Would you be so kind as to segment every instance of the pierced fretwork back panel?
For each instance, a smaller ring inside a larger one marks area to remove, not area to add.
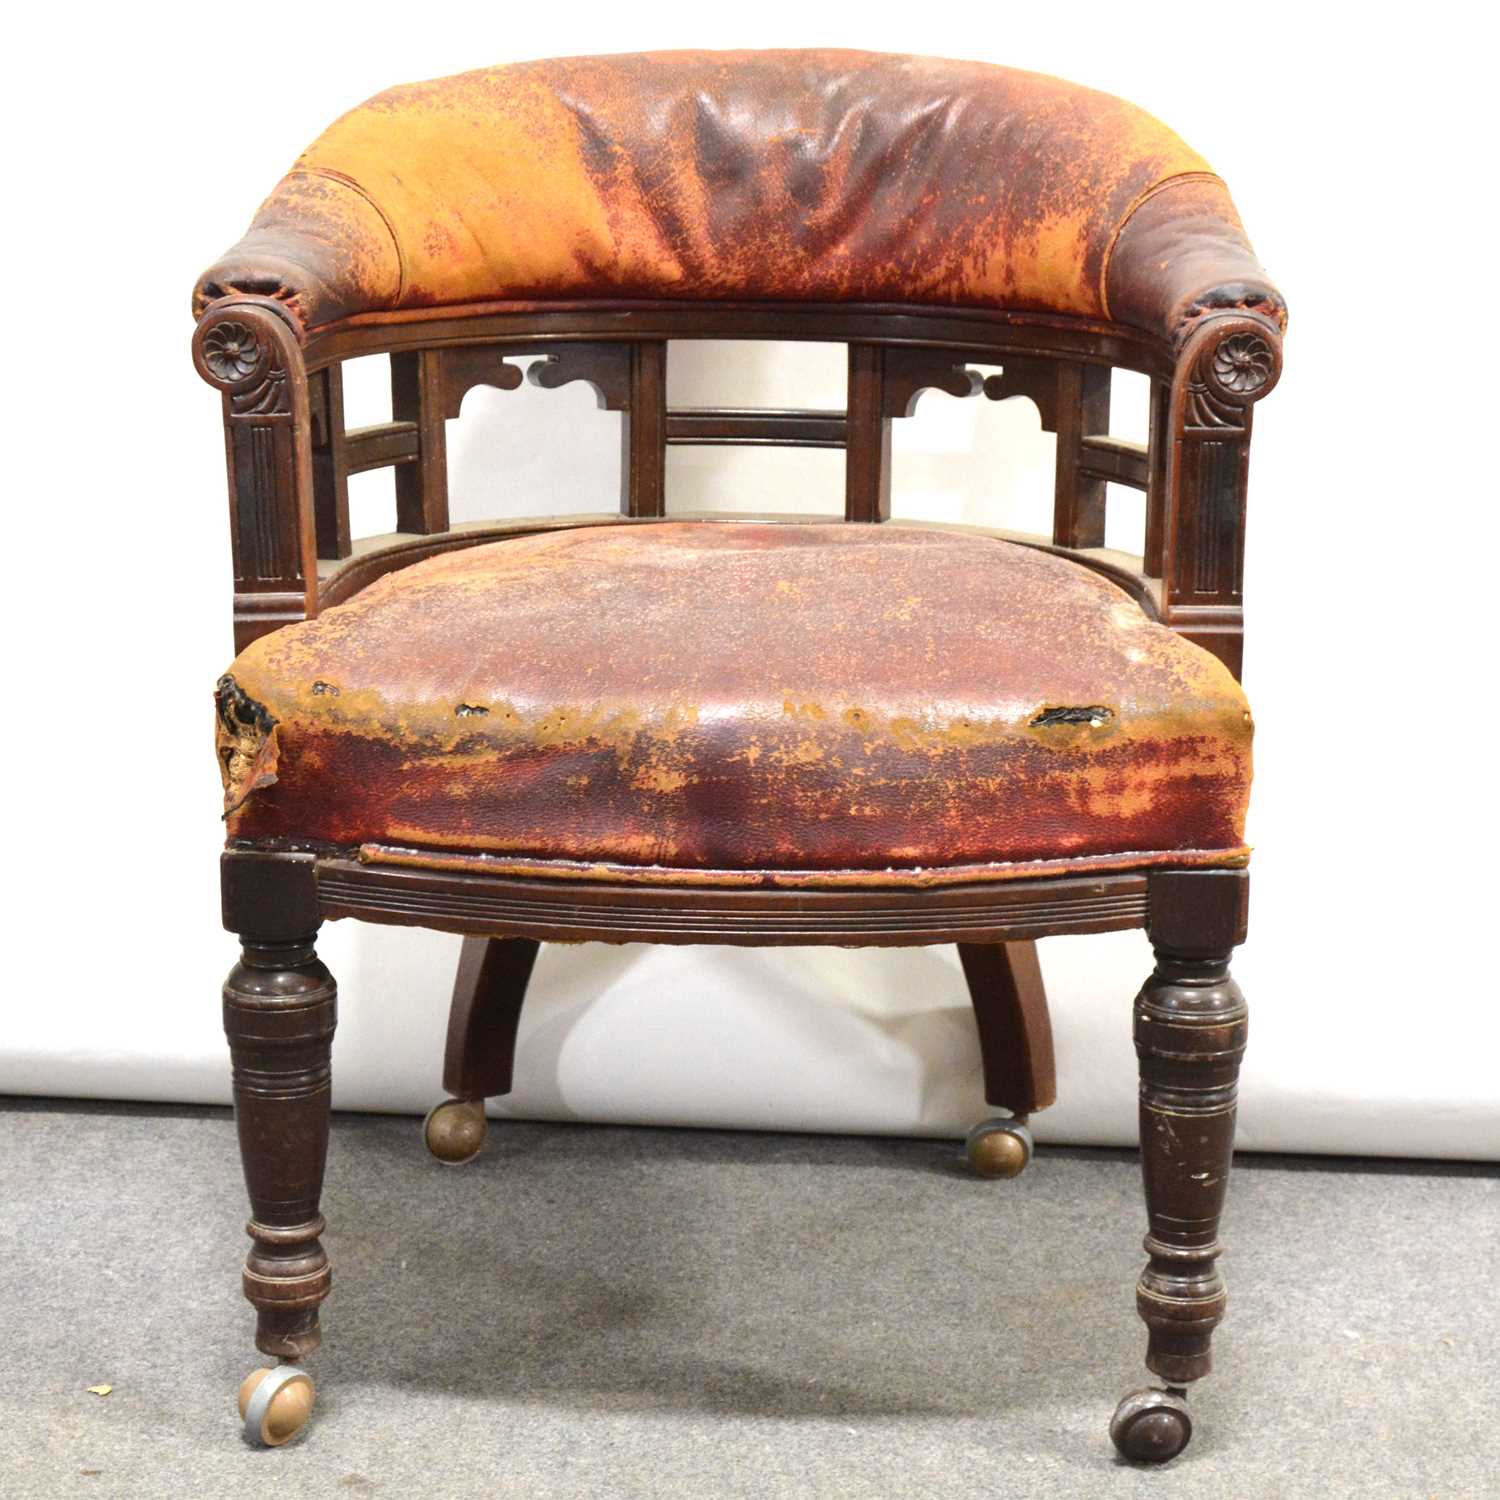
[[[996,371],[983,376],[954,350],[922,345],[851,343],[847,346],[847,397],[843,410],[761,407],[669,408],[666,395],[667,340],[460,345],[391,355],[392,421],[346,432],[339,365],[319,370],[310,383],[318,556],[337,560],[351,553],[347,478],[371,468],[391,466],[395,472],[397,532],[426,535],[448,528],[446,428],[476,385],[514,391],[525,380],[546,390],[581,381],[592,387],[600,410],[621,413],[620,511],[629,518],[666,515],[666,451],[669,446],[748,446],[841,449],[845,452],[844,517],[854,523],[877,523],[891,516],[891,434],[894,421],[911,416],[924,391],[1001,401],[1021,396],[1036,404],[1043,430],[1056,435],[1057,449],[1052,534],[1055,545],[1078,549],[1104,547],[1106,484],[1128,485],[1148,494],[1144,557],[1147,576],[1160,576],[1165,384],[1153,381],[1151,445],[1110,437],[1110,366],[1030,354],[995,363],[995,355],[978,351],[971,357]],[[520,360],[533,360],[523,377]]]

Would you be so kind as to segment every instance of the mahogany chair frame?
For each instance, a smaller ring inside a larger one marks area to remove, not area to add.
[[[666,515],[665,452],[674,443],[838,447],[847,453],[843,520],[866,525],[890,521],[891,427],[927,388],[996,400],[1029,397],[1058,441],[1052,536],[990,533],[1066,555],[1120,584],[1148,614],[1240,669],[1245,498],[1253,407],[1280,375],[1281,330],[1254,307],[1204,310],[1173,345],[1131,327],[1076,318],[914,306],[658,303],[515,304],[362,317],[301,332],[274,298],[235,294],[209,306],[193,347],[199,372],[222,393],[234,562],[236,646],[340,602],[382,575],[440,552],[562,527],[659,521]],[[258,1312],[258,1348],[286,1359],[302,1359],[319,1344],[318,1307],[331,1285],[318,1208],[326,1153],[336,985],[313,950],[321,922],[345,917],[453,931],[466,937],[444,1075],[450,1090],[474,1097],[508,1090],[516,1022],[539,941],[960,946],[980,1025],[988,1098],[1022,1115],[1052,1100],[1050,1041],[1032,944],[1049,935],[1146,927],[1157,961],[1134,1004],[1148,1254],[1136,1301],[1149,1333],[1147,1364],[1176,1396],[1210,1370],[1210,1337],[1226,1305],[1217,1234],[1230,1160],[1246,1008],[1227,966],[1246,929],[1247,872],[1175,868],[921,887],[724,887],[638,880],[580,881],[368,865],[344,849],[229,847],[222,859],[224,924],[244,945],[223,993],[239,1133],[252,1211],[244,1291]],[[582,379],[623,419],[620,513],[449,526],[444,426],[474,386],[518,387],[521,359],[539,357],[528,378],[546,389]],[[668,342],[691,339],[843,342],[849,348],[846,410],[670,409],[665,395]],[[345,430],[340,363],[372,353],[391,356],[393,421]],[[357,542],[349,531],[348,476],[385,465],[395,468],[397,532]],[[1136,1410],[1128,1397],[1115,1421],[1115,1441],[1134,1459],[1180,1450],[1186,1410],[1163,1426],[1159,1404]],[[1135,370],[1150,379],[1150,441],[1143,446],[1109,436],[1110,370]],[[1104,547],[1106,484],[1145,491],[1145,537],[1137,558]]]

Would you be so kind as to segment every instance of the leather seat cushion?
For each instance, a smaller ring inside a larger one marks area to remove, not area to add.
[[[1122,590],[1076,561],[975,533],[895,526],[667,522],[576,527],[448,552],[385,577],[340,606],[254,642],[219,685],[220,742],[230,839],[360,849],[364,858],[566,875],[714,881],[921,883],[1167,863],[1240,863],[1250,772],[1251,721],[1240,687],[1216,658],[1149,619]]]

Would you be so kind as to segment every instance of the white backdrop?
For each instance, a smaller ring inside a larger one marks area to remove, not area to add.
[[[1494,243],[1479,68],[1489,49],[1455,8],[1427,5],[1399,31],[1307,6],[1262,5],[1234,17],[1201,5],[849,9],[764,3],[732,16],[704,7],[436,7],[367,3],[243,11],[231,33],[200,7],[133,7],[99,19],[57,6],[5,63],[13,176],[5,322],[10,516],[4,754],[12,922],[0,1033],[0,1090],[199,1102],[228,1099],[217,990],[235,950],[217,923],[218,778],[211,749],[210,687],[230,657],[227,529],[217,399],[190,370],[188,296],[196,272],[238,236],[260,196],[332,116],[387,84],[528,56],[688,45],[845,45],[983,58],[1060,74],[1133,98],[1177,127],[1227,177],[1263,259],[1293,306],[1284,380],[1258,411],[1251,497],[1247,681],[1258,723],[1252,935],[1235,966],[1253,1010],[1240,1140],[1245,1148],[1500,1158],[1500,1016],[1487,956],[1494,923],[1494,467],[1488,463]],[[954,1135],[983,1114],[974,1031],[954,951],[591,948],[544,948],[523,1024],[512,1110],[534,1117]],[[340,1107],[423,1111],[435,1098],[456,938],[337,924],[321,946],[342,987],[334,1098]],[[618,421],[572,389],[473,394],[450,434],[459,515],[601,508],[613,491]],[[1051,448],[1030,408],[930,397],[897,435],[896,513],[1045,529]],[[1044,943],[1058,1045],[1061,1103],[1036,1121],[1042,1139],[1117,1144],[1136,1134],[1129,1003],[1150,961],[1140,933]],[[838,352],[673,347],[672,400],[841,404]],[[668,503],[825,508],[840,495],[837,455],[672,453]],[[356,523],[389,528],[388,477],[357,481]],[[379,416],[380,373],[352,373],[352,421]],[[1143,425],[1141,391],[1120,382],[1118,432]]]

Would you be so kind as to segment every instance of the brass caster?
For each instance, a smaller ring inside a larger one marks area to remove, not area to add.
[[[1010,1118],[995,1118],[980,1123],[969,1132],[966,1142],[968,1160],[977,1174],[986,1178],[1013,1178],[1019,1175],[1031,1161],[1034,1151],[1033,1136],[1024,1122]]]
[[[1188,1444],[1192,1433],[1192,1419],[1183,1393],[1177,1389],[1152,1389],[1134,1391],[1121,1401],[1110,1423],[1110,1435],[1119,1453],[1130,1462],[1145,1464],[1162,1464],[1180,1454]]]
[[[483,1099],[449,1099],[439,1103],[427,1114],[423,1127],[423,1138],[429,1152],[438,1160],[448,1165],[462,1165],[477,1156],[485,1141],[486,1123]]]
[[[238,1390],[238,1408],[243,1420],[243,1436],[254,1446],[281,1446],[296,1436],[308,1422],[316,1396],[313,1381],[306,1371],[292,1364],[284,1364],[274,1368],[260,1368],[248,1375]]]

